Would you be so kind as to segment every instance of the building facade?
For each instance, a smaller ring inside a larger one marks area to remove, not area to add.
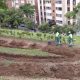
[[[34,15],[35,23],[40,24],[45,23],[43,22],[47,22],[51,20],[55,20],[56,24],[61,25],[61,26],[67,24],[71,24],[75,23],[75,20],[71,19],[70,20],[65,17],[65,14],[70,11],[73,11],[74,7],[80,2],[80,0],[7,0],[7,5],[8,3],[9,8],[16,7],[14,8],[19,8],[19,6],[25,4],[25,3],[29,3],[33,5],[34,5],[35,9]]]
[[[52,19],[56,16],[53,16],[54,12],[53,8],[54,9],[53,1],[55,0],[7,0],[7,4],[9,8],[16,7],[14,8],[19,8],[19,6],[25,4],[25,3],[29,3],[33,5],[34,5],[35,9],[34,15],[35,21],[35,23],[40,24],[44,23],[45,22],[49,22],[47,21],[54,20]],[[51,3],[52,3],[52,4],[51,5]]]
[[[70,20],[65,17],[65,14],[70,11],[73,11],[74,7],[80,2],[80,0],[56,0],[55,3],[55,9],[56,7],[55,11],[56,15],[55,14],[55,19],[57,24],[63,26],[61,25],[69,24],[73,24],[77,21],[76,20],[70,19]]]
[[[52,11],[54,7],[53,6],[51,3],[55,0],[51,1],[52,0],[38,0],[38,10],[39,18],[39,22],[40,24],[46,22],[51,21],[49,20],[53,20],[53,13],[55,12]]]

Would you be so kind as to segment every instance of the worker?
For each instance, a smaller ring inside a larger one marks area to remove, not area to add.
[[[72,47],[73,43],[73,37],[71,32],[69,30],[68,37],[68,43],[69,47]]]
[[[61,36],[59,32],[56,32],[55,39],[56,45],[60,45],[61,43]]]

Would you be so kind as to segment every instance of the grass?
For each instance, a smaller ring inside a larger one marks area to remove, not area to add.
[[[27,39],[38,40],[44,41],[48,41],[50,36],[53,36],[54,39],[54,37],[53,34],[46,33],[46,37],[44,39],[44,33],[38,32],[28,32],[28,33],[33,34],[34,35],[28,35],[22,34],[21,38]],[[1,33],[1,36],[13,37],[20,38],[20,36],[16,33],[20,33],[20,34],[24,32],[25,32],[26,34],[27,32],[28,31],[26,31],[14,29],[0,29]],[[41,34],[41,37],[37,37],[36,33],[37,34]],[[10,33],[12,30],[12,34]],[[51,40],[53,40],[52,38]]]
[[[0,80],[9,80],[4,78],[5,77],[0,76]]]
[[[26,31],[23,31],[23,30],[12,29],[12,30],[11,29],[0,29],[1,34],[0,34],[1,36],[5,36],[6,37],[24,38],[24,39],[29,39],[29,40],[36,41],[37,40],[37,41],[47,41],[50,40],[53,41],[55,39],[55,36],[53,34],[49,34],[49,33],[41,33],[41,32],[28,32],[31,35],[21,34],[25,32],[25,33],[28,33]],[[75,36],[75,35],[72,37],[77,40],[74,42],[75,44],[80,44],[80,36]],[[41,34],[41,37],[38,37],[37,34]],[[67,42],[67,36],[65,37]],[[46,34],[46,37],[43,36]],[[18,32],[20,35],[18,35]],[[12,34],[11,33],[12,32]],[[53,37],[51,38],[51,37]],[[20,36],[21,35],[21,36]]]
[[[72,38],[76,39],[74,43],[76,44],[80,44],[80,36],[75,36]]]
[[[5,66],[5,67],[9,67],[8,66],[14,63],[18,63],[13,60],[9,60],[5,59],[3,60],[1,60],[0,63],[1,64]]]
[[[19,55],[32,56],[48,56],[48,53],[46,52],[41,51],[37,49],[24,49],[12,48],[4,47],[0,47],[0,52],[10,54]]]

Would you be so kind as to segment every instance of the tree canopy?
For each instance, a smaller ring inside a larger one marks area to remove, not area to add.
[[[20,8],[24,13],[26,16],[30,16],[33,15],[35,10],[33,5],[29,4],[25,4],[25,5],[20,6]]]
[[[73,11],[67,12],[65,15],[66,17],[70,19],[71,18],[75,18],[78,13],[80,9],[80,3],[78,3],[78,5],[74,7]]]
[[[0,9],[7,9],[6,0],[0,0]]]

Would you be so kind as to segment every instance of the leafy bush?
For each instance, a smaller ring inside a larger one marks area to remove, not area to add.
[[[47,23],[43,23],[45,24],[41,24],[39,27],[39,30],[42,32],[50,32],[51,31],[51,27],[49,27]]]
[[[60,26],[56,26],[53,30],[55,34],[57,32],[62,33],[66,33],[67,34],[70,30],[73,35],[75,32],[74,28],[73,27],[68,25],[69,26],[62,26],[64,27]]]

